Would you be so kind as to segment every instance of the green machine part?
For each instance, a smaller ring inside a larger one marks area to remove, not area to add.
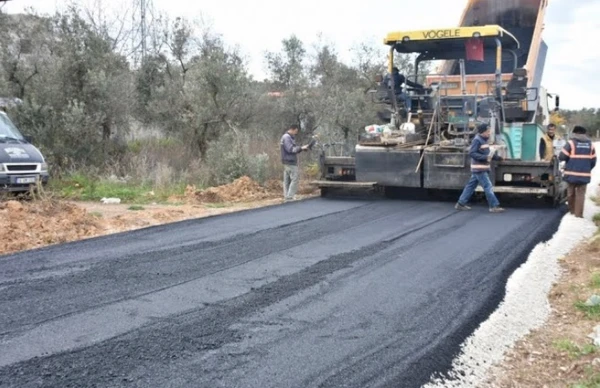
[[[535,161],[539,159],[538,156],[539,143],[541,139],[542,133],[543,133],[541,127],[536,124],[523,124],[522,151],[522,160],[531,161]]]
[[[534,161],[539,160],[538,150],[540,141],[543,134],[542,127],[537,124],[531,123],[524,124],[522,123],[510,123],[505,125],[502,132],[502,138],[506,144],[508,149],[508,158],[526,161]]]

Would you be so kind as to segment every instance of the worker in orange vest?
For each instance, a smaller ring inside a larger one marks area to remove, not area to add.
[[[586,128],[579,126],[575,126],[573,130],[573,134],[562,150],[558,160],[566,162],[564,169],[563,178],[568,184],[567,193],[567,197],[569,212],[579,218],[583,218],[583,214],[587,184],[591,182],[591,171],[595,167],[597,159],[595,149],[590,138],[586,136]]]
[[[547,126],[547,131],[542,137],[540,141],[539,148],[540,159],[546,161],[551,161],[554,156],[554,141],[561,141],[561,136],[556,134],[556,125],[552,123]]]

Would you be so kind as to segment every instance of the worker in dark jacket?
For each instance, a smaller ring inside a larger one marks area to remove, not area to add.
[[[561,140],[560,136],[556,136],[556,128],[555,124],[550,123],[547,128],[547,132],[543,135],[541,139],[540,138],[539,151],[540,159],[546,161],[551,161],[554,156],[554,140]]]
[[[473,140],[470,147],[471,167],[471,177],[464,189],[455,207],[458,210],[469,210],[471,209],[467,204],[478,185],[481,185],[485,193],[488,203],[490,212],[497,213],[505,211],[500,206],[499,202],[493,191],[493,186],[489,176],[491,170],[490,165],[491,160],[502,160],[503,158],[495,154],[490,152],[490,147],[488,141],[491,134],[491,130],[488,124],[481,124],[478,128],[478,133]]]
[[[393,73],[392,73],[394,81],[394,87],[397,93],[401,90],[401,85],[405,83],[409,86],[415,88],[419,89],[423,89],[422,85],[415,82],[413,82],[407,79],[404,75],[400,73],[398,68],[397,67],[393,67]]]
[[[402,85],[405,84],[411,87],[419,89],[423,89],[423,85],[411,81],[407,79],[404,75],[400,73],[398,67],[393,67],[391,77],[388,73],[383,81],[391,88],[391,83],[393,79],[394,90],[396,97],[397,101],[404,101],[407,111],[410,111],[412,108],[412,101],[410,96],[402,90]]]
[[[559,160],[566,162],[563,174],[563,179],[568,183],[567,193],[567,197],[569,212],[579,218],[583,218],[586,189],[591,180],[591,171],[595,167],[597,159],[596,155],[595,148],[590,138],[586,136],[586,129],[581,126],[575,126],[573,130],[573,134],[567,143],[563,148],[559,156]]]
[[[297,190],[299,177],[298,170],[298,161],[297,154],[308,149],[308,146],[298,146],[295,142],[295,137],[299,131],[298,125],[291,125],[290,127],[282,137],[280,143],[281,157],[284,170],[283,183],[284,199],[286,202],[294,199]]]

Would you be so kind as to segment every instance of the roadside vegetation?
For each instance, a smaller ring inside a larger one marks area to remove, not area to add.
[[[495,369],[489,386],[502,387],[594,388],[600,387],[600,213],[593,218],[598,228],[597,234],[561,260],[562,275],[560,281],[553,286],[549,296],[552,312],[547,324],[531,333],[522,340],[509,352],[505,363]],[[595,197],[594,201],[600,206],[600,197]],[[594,190],[600,190],[600,188],[589,187]]]
[[[305,143],[316,133],[322,143],[339,143],[328,151],[339,153],[353,149],[359,131],[378,120],[370,92],[375,76],[385,72],[387,51],[376,37],[357,44],[352,50],[352,60],[348,63],[342,61],[334,43],[318,35],[313,42],[303,42],[295,36],[282,37],[280,50],[266,53],[262,61],[268,71],[267,79],[257,80],[250,75],[244,53],[229,44],[207,24],[184,18],[170,19],[160,12],[148,21],[147,52],[142,61],[140,36],[124,8],[120,14],[99,13],[94,9],[72,7],[54,15],[40,15],[32,11],[23,15],[0,14],[0,97],[21,99],[22,103],[8,108],[8,113],[25,135],[31,135],[48,160],[52,181],[51,190],[64,198],[90,200],[119,195],[125,201],[144,201],[148,192],[154,192],[158,199],[181,193],[188,185],[203,188],[225,184],[246,175],[261,184],[281,176],[278,140],[288,125],[299,124],[301,128],[298,143]],[[600,121],[600,111],[589,109],[578,112],[564,112],[551,118],[558,123],[581,123],[592,126]],[[319,149],[302,155],[302,165],[314,175]],[[402,56],[395,61],[402,71],[413,74],[413,57]],[[430,70],[423,68],[421,78]]]
[[[250,75],[244,53],[232,47],[207,25],[183,18],[172,20],[161,14],[148,22],[147,52],[143,61],[140,57],[140,40],[130,19],[116,15],[97,15],[94,10],[71,7],[68,11],[50,16],[39,15],[32,11],[25,15],[0,14],[0,97],[21,99],[22,103],[8,108],[7,112],[24,134],[31,135],[48,160],[52,181],[51,190],[66,198],[90,200],[119,195],[125,200],[142,200],[145,194],[152,191],[160,198],[179,193],[188,185],[203,188],[226,184],[245,175],[262,184],[281,175],[278,140],[290,124],[300,124],[299,144],[308,142],[311,136],[318,134],[322,142],[337,142],[351,150],[360,129],[376,121],[376,109],[368,92],[375,76],[385,69],[386,52],[377,39],[355,45],[351,64],[341,61],[334,45],[320,38],[308,44],[293,36],[283,37],[280,51],[266,53],[263,59],[270,76],[265,80],[256,80]],[[315,166],[317,151],[302,155],[303,166]],[[399,61],[400,67],[410,71],[411,65],[407,58]]]

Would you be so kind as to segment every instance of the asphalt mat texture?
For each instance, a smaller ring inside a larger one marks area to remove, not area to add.
[[[420,387],[434,374],[445,375],[464,340],[492,313],[503,298],[506,280],[526,258],[535,245],[552,237],[564,213],[564,209],[510,209],[504,214],[490,214],[484,204],[466,212],[455,211],[452,203],[399,200],[363,200],[318,198],[203,219],[191,220],[0,257],[0,387]]]

